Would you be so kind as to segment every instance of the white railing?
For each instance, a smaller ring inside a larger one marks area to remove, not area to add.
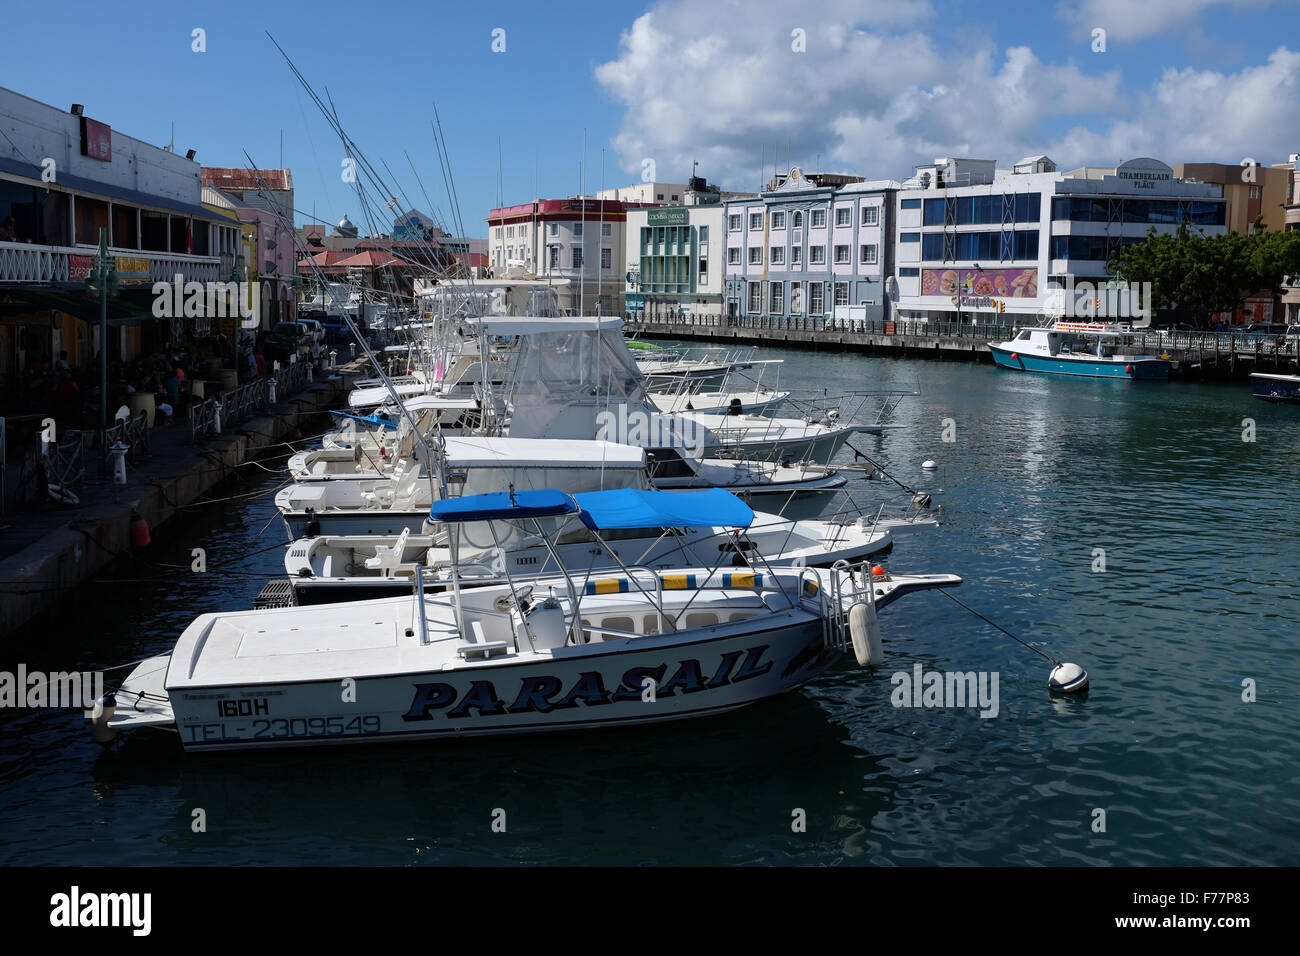
[[[46,283],[71,281],[70,256],[92,257],[97,254],[97,247],[88,245],[68,247],[9,242],[0,242],[0,283]],[[109,247],[110,255],[149,259],[150,282],[172,281],[179,272],[186,281],[224,281],[230,277],[222,274],[220,257],[115,248]]]

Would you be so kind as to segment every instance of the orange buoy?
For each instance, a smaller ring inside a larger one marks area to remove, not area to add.
[[[1134,366],[1131,364],[1125,366],[1125,370],[1126,374],[1132,375],[1134,371]]]
[[[151,542],[150,530],[147,521],[133,508],[130,518],[130,536],[132,545],[141,548],[148,546]]]
[[[871,572],[873,577],[883,577],[886,573],[884,569],[881,565],[876,565],[872,567]]]

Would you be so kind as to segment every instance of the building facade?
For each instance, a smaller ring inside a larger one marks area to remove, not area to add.
[[[146,353],[166,349],[183,327],[181,319],[158,319],[153,312],[155,282],[227,282],[234,271],[240,227],[217,211],[203,206],[200,166],[189,157],[145,143],[84,115],[81,104],[66,111],[0,88],[0,124],[6,132],[0,144],[0,393],[13,398],[24,391],[28,370],[54,361],[64,350],[74,374],[93,374],[92,364],[102,345],[110,365],[129,362]],[[99,303],[85,293],[101,232],[105,233],[118,278],[118,292],[110,297],[107,342],[100,343]]]
[[[729,320],[742,324],[761,319],[799,320],[818,319],[844,325],[855,321],[888,319],[890,312],[885,281],[892,273],[893,198],[900,184],[887,180],[864,183],[858,177],[806,175],[796,167],[776,178],[770,188],[753,198],[725,202],[725,256],[724,313]]]
[[[672,317],[701,316],[718,317],[723,314],[723,272],[721,260],[725,254],[724,209],[720,204],[631,209],[627,214],[625,313],[630,317],[660,320]]]
[[[490,267],[498,277],[510,268],[541,278],[567,278],[570,284],[558,287],[561,311],[567,315],[620,314],[624,311],[627,212],[644,204],[616,200],[574,197],[556,200],[535,200],[531,203],[491,209],[487,220],[489,228],[488,251]]]
[[[1169,165],[1147,158],[1130,160],[1112,168],[1087,167],[1062,173],[1047,156],[1033,156],[1017,162],[1011,170],[998,170],[992,160],[939,159],[922,167],[897,193],[897,223],[894,233],[898,316],[899,320],[1014,324],[1040,318],[1074,316],[1086,305],[1062,292],[1080,282],[1105,284],[1111,277],[1107,265],[1117,250],[1146,238],[1149,229],[1173,232],[1181,222],[1207,234],[1225,233],[1226,205],[1218,185],[1183,182]],[[1089,314],[1102,318],[1140,323],[1145,303],[1118,293],[1087,298]]]

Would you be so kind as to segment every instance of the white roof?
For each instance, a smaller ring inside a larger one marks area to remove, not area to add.
[[[450,436],[445,439],[446,456],[451,465],[463,467],[506,466],[525,467],[531,464],[542,467],[645,469],[645,452],[642,448],[596,440],[543,439]]]
[[[470,318],[466,321],[477,326],[487,334],[504,336],[541,334],[551,332],[571,332],[621,329],[624,320],[615,316],[594,316],[561,318],[514,316],[483,316]]]

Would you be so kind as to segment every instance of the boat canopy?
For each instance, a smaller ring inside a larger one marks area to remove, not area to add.
[[[615,316],[599,316],[554,318],[541,316],[478,316],[466,318],[467,322],[475,326],[484,334],[499,336],[529,336],[550,333],[586,332],[622,329],[623,320]]]
[[[588,528],[599,530],[675,527],[748,527],[754,521],[754,513],[750,507],[734,495],[722,489],[714,488],[700,491],[676,492],[630,489],[622,489],[580,493],[573,496],[581,509],[579,517]]]
[[[545,517],[572,514],[579,509],[572,496],[556,490],[544,489],[525,491],[492,493],[445,499],[435,502],[430,509],[430,518],[448,523]]]

